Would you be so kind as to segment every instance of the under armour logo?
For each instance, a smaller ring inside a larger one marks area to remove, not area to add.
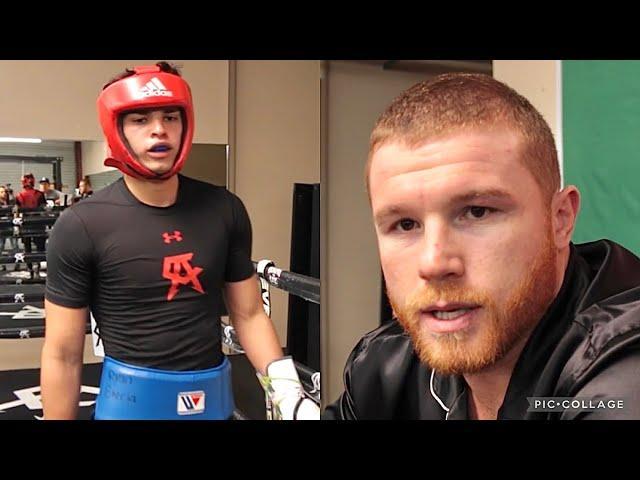
[[[180,285],[190,285],[195,290],[201,293],[205,293],[197,277],[203,270],[201,267],[193,267],[190,263],[194,253],[187,253],[180,255],[165,257],[163,267],[163,277],[171,281],[171,286],[167,295],[167,300],[170,301],[177,295]]]
[[[14,303],[25,303],[25,294],[23,293],[16,293],[14,296]]]
[[[14,224],[12,225],[21,226],[23,223],[23,219],[20,217],[16,217],[18,218],[14,218],[12,222]]]
[[[14,255],[15,263],[18,263],[25,262],[25,254],[23,253],[17,253]]]
[[[162,235],[164,243],[166,244],[170,244],[172,240],[174,240],[180,243],[183,239],[182,235],[180,231],[174,231],[173,234],[169,234],[168,232],[164,232]]]

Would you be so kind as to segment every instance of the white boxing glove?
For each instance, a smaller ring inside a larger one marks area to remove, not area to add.
[[[318,404],[305,392],[292,358],[288,356],[272,362],[267,366],[267,374],[263,375],[258,372],[257,376],[266,393],[266,398],[268,418],[275,420],[320,420],[320,409]]]

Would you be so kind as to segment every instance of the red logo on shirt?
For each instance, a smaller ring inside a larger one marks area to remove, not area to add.
[[[200,267],[193,267],[190,262],[193,256],[193,252],[179,255],[165,257],[163,267],[163,277],[171,281],[171,285],[166,299],[170,301],[176,296],[181,285],[187,285],[191,284],[191,288],[201,293],[205,293],[197,277],[204,270]]]
[[[169,234],[168,232],[164,232],[162,235],[164,243],[169,244],[170,244],[172,240],[174,240],[180,243],[183,239],[182,235],[180,231],[174,231],[173,234]]]

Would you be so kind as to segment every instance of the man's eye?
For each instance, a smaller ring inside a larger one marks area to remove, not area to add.
[[[471,206],[466,209],[463,216],[469,219],[480,219],[485,218],[491,213],[497,210],[487,207],[475,206]]]
[[[401,219],[397,224],[397,226],[400,230],[405,231],[409,231],[415,228],[416,226],[416,222],[410,219]]]

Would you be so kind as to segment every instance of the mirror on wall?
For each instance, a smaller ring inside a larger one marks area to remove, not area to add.
[[[103,163],[105,151],[103,142],[64,140],[43,140],[39,143],[22,143],[14,142],[0,143],[0,184],[9,186],[16,195],[21,189],[21,177],[27,173],[33,173],[37,184],[43,178],[47,178],[62,193],[73,196],[80,180],[84,176],[88,176],[95,192],[121,177],[121,173],[115,169],[104,167]],[[182,171],[184,175],[217,185],[227,186],[227,146],[215,144],[194,144],[189,157]]]

